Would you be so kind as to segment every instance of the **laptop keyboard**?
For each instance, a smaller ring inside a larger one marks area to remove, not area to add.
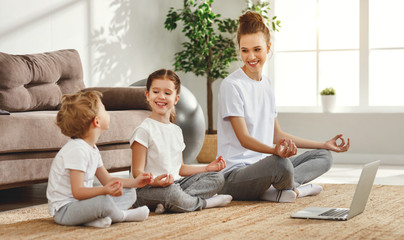
[[[320,214],[319,216],[323,216],[338,217],[346,217],[344,216],[348,215],[349,209],[331,209],[327,211]]]

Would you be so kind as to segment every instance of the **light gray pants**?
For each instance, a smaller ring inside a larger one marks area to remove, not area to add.
[[[176,181],[168,187],[155,187],[147,186],[137,189],[137,200],[134,206],[136,207],[145,205],[152,209],[156,207],[159,203],[163,204],[164,208],[173,212],[188,212],[200,210],[206,207],[206,198],[210,198],[223,188],[224,180],[223,174],[216,172],[209,172],[207,173],[201,173],[186,177]]]
[[[59,209],[55,214],[54,219],[55,222],[62,225],[79,225],[87,223],[95,220],[100,218],[109,217],[112,219],[112,222],[122,222],[124,217],[122,210],[127,210],[133,205],[136,200],[136,193],[135,189],[127,189],[125,188],[122,196],[118,197],[113,197],[109,195],[100,195],[89,199],[77,201],[68,204]]]
[[[219,192],[222,194],[231,194],[234,200],[259,200],[263,193],[272,185],[278,190],[293,189],[314,179],[320,176],[329,170],[332,165],[332,154],[327,150],[311,150],[295,157],[288,158],[284,158],[274,155],[269,156],[251,165],[234,169],[224,174],[225,182],[223,189]]]

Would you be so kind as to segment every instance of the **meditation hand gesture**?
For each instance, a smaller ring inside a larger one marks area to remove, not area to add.
[[[275,155],[278,155],[279,157],[286,158],[290,157],[297,154],[297,148],[295,144],[292,140],[287,141],[286,139],[283,139],[279,140],[275,147]]]
[[[347,142],[346,146],[345,144],[345,140],[342,136],[344,135],[340,134],[338,135],[337,135],[333,138],[325,143],[326,149],[331,150],[337,152],[347,152],[350,147],[350,140],[348,137]],[[337,142],[340,138],[341,142],[340,144],[337,144]]]
[[[103,186],[105,187],[104,188],[107,194],[108,194],[115,197],[121,196],[123,193],[123,183],[119,181],[112,181]]]
[[[141,174],[140,174],[134,179],[136,188],[137,187],[140,188],[152,183],[153,181],[153,177],[152,173],[143,173]]]
[[[156,187],[166,187],[172,184],[173,184],[174,180],[173,176],[170,174],[163,174],[161,175],[156,177],[153,181],[151,185],[151,186]]]
[[[209,172],[220,171],[226,167],[226,163],[222,156],[220,156],[215,160],[211,162],[211,163],[206,166],[206,171]]]

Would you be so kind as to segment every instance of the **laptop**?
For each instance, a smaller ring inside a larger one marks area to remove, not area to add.
[[[375,161],[365,165],[362,170],[359,181],[356,187],[355,193],[351,203],[350,208],[338,208],[316,207],[310,207],[292,214],[291,215],[292,218],[316,219],[335,220],[345,221],[350,219],[363,212],[365,208],[367,201],[371,191],[378,168],[380,164],[380,161]]]

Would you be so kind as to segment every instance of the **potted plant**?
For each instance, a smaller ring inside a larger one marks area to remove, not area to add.
[[[206,132],[205,141],[202,151],[207,148],[209,153],[207,160],[203,160],[202,157],[198,157],[198,161],[203,162],[209,162],[215,159],[217,150],[216,132],[213,128],[213,95],[212,86],[213,82],[228,75],[228,70],[230,63],[237,60],[237,48],[234,40],[238,26],[238,19],[221,19],[221,15],[213,12],[212,7],[213,0],[184,0],[183,8],[175,10],[171,7],[165,19],[165,28],[170,31],[176,29],[178,21],[182,23],[184,33],[187,41],[182,43],[183,49],[175,54],[175,58],[174,65],[175,71],[191,72],[198,76],[202,76],[206,77],[207,91],[207,110],[208,128]],[[250,10],[255,11],[263,15],[268,24],[272,25],[272,29],[277,30],[281,22],[274,17],[270,19],[267,17],[269,9],[269,3],[260,1],[255,4],[248,0],[247,7],[243,12]]]
[[[328,113],[333,112],[336,104],[336,100],[335,89],[331,87],[323,89],[320,93],[323,111],[323,112]]]

